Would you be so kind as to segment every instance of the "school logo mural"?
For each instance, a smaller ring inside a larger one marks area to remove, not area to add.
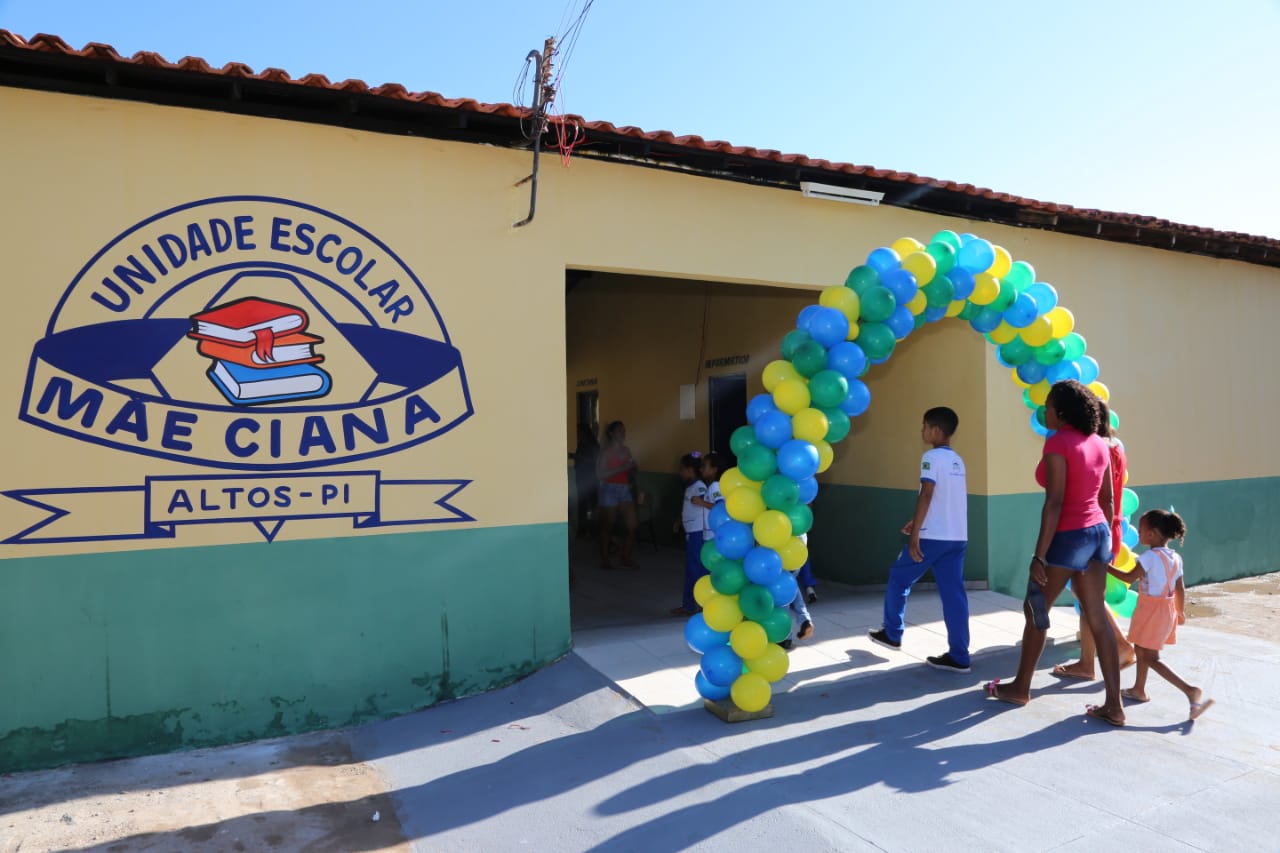
[[[48,518],[9,537],[6,542],[54,542],[131,538],[172,538],[182,524],[251,522],[270,540],[288,519],[348,516],[360,527],[472,519],[447,503],[469,480],[387,480],[377,471],[324,474],[310,469],[385,456],[435,438],[462,423],[473,411],[460,352],[451,342],[439,312],[420,280],[387,245],[355,223],[313,206],[276,197],[236,196],[199,200],[160,213],[124,231],[89,260],[65,290],[31,356],[19,417],[22,421],[74,439],[133,454],[237,471],[235,475],[145,478],[145,482],[112,487],[10,490],[4,495],[49,512]],[[121,504],[135,504],[139,514],[131,529],[119,529]]]

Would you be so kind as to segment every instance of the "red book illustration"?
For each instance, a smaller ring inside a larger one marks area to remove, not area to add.
[[[257,340],[235,343],[205,338],[199,339],[198,350],[200,354],[213,359],[232,362],[250,367],[282,366],[305,363],[317,363],[323,360],[323,356],[315,353],[315,345],[324,342],[320,337],[303,333],[288,333],[281,336],[273,336],[270,349],[265,358],[257,345]]]
[[[246,297],[191,316],[192,328],[189,337],[199,340],[253,347],[253,354],[262,360],[257,364],[264,365],[273,364],[276,336],[302,332],[308,325],[307,314],[300,308],[255,297]],[[253,365],[252,361],[242,363]]]

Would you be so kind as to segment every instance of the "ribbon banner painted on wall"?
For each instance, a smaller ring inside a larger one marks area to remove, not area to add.
[[[235,196],[201,200],[164,211],[126,230],[90,259],[64,292],[31,356],[19,417],[26,422],[77,440],[149,457],[242,472],[296,472],[395,453],[447,433],[473,413],[463,364],[425,287],[388,246],[356,224],[313,206],[274,197]],[[5,541],[23,542],[172,537],[180,524],[251,521],[271,540],[285,519],[350,516],[357,527],[472,519],[446,502],[466,485],[467,480],[381,480],[378,472],[147,479],[140,485],[10,490],[5,495],[53,514]]]

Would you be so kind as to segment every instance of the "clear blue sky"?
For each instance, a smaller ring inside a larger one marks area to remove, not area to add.
[[[1161,217],[1195,225],[1280,237],[1280,168],[1280,0],[1109,0],[1074,0],[1068,3],[797,0],[789,3],[595,0],[564,74],[560,107],[582,117],[929,175],[1044,200]],[[123,53],[153,49],[173,61],[185,55],[285,69],[295,76],[315,72],[493,102],[509,102],[526,53],[562,30],[586,0],[398,0],[311,0],[222,0],[197,4],[176,0],[0,0],[0,26],[20,34],[55,33],[77,47],[90,40],[112,44]]]

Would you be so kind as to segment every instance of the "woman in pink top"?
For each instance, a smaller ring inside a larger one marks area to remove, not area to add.
[[[1106,616],[1105,587],[1111,552],[1111,517],[1113,502],[1109,447],[1097,433],[1100,420],[1098,398],[1077,381],[1055,383],[1046,401],[1045,426],[1054,432],[1046,441],[1036,477],[1045,490],[1040,529],[1029,568],[1030,579],[1024,609],[1026,619],[1018,671],[1013,681],[1005,685],[995,680],[985,685],[988,696],[1022,706],[1029,702],[1031,678],[1045,645],[1048,622],[1047,609],[1070,582],[1080,602],[1083,616],[1095,637],[1106,689],[1105,704],[1089,709],[1089,713],[1114,725],[1124,725],[1124,715],[1119,692],[1119,659],[1114,633]]]

